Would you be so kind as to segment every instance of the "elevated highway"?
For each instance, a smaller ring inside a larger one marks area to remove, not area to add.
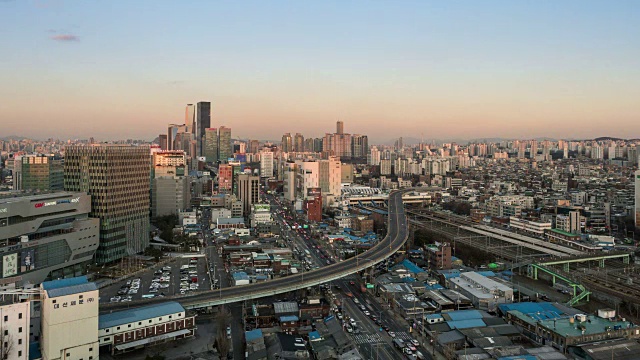
[[[353,258],[304,273],[288,276],[260,283],[242,286],[236,286],[196,293],[192,295],[164,297],[125,303],[110,303],[100,304],[100,311],[105,312],[135,307],[172,300],[180,302],[186,309],[196,309],[281,294],[339,279],[370,267],[384,260],[402,247],[408,238],[409,233],[403,203],[403,194],[408,192],[417,191],[413,188],[393,192],[389,195],[388,222],[387,236],[370,249],[358,257]]]

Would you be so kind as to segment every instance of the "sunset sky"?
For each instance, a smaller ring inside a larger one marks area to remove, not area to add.
[[[585,138],[601,136],[640,138],[640,1],[291,1],[140,1],[0,0],[0,136],[19,135],[40,138],[152,139],[165,132],[167,123],[183,123],[185,103],[212,101],[212,126],[229,125],[235,138],[279,139],[284,131],[316,137],[335,130],[335,120],[344,120],[346,132],[368,134],[373,144],[401,136],[446,139],[501,137],[522,138],[543,137]]]

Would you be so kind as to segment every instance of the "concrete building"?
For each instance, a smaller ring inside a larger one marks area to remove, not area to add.
[[[284,164],[282,177],[284,182],[283,187],[283,193],[285,200],[291,202],[295,201],[296,191],[297,166],[297,164],[292,162],[288,162]]]
[[[271,224],[273,220],[271,215],[270,204],[252,204],[251,207],[251,212],[250,219],[251,227],[254,228],[261,224]]]
[[[635,172],[635,208],[635,225],[636,227],[640,227],[640,170],[639,170]]]
[[[340,180],[342,184],[349,184],[353,183],[354,179],[354,165],[352,164],[347,164],[343,163],[342,165],[341,163],[341,180]]]
[[[372,146],[367,156],[367,164],[375,166],[380,165],[381,156],[380,152],[377,147],[373,146]]]
[[[448,288],[460,292],[471,300],[476,309],[488,311],[496,311],[498,304],[513,303],[513,289],[505,285],[490,278],[474,272],[460,273],[460,277],[448,279],[449,284]]]
[[[238,174],[238,191],[237,195],[239,200],[242,202],[243,210],[243,216],[248,216],[250,212],[252,205],[259,202],[259,189],[260,179],[258,176],[254,176],[246,174]]]
[[[391,168],[392,161],[389,159],[383,159],[381,160],[380,161],[380,175],[391,175],[392,173],[392,166]]]
[[[210,128],[211,124],[211,102],[198,102],[196,105],[195,122],[193,127],[193,131],[194,137],[197,143],[197,156],[204,156],[205,148],[204,144],[205,136],[205,129]],[[189,122],[184,122],[187,124]]]
[[[263,178],[272,178],[274,175],[274,153],[268,150],[260,151],[260,176]]]
[[[340,196],[342,167],[338,157],[331,156],[326,160],[319,160],[319,186],[322,190],[322,194],[326,196],[330,195],[334,197]]]
[[[50,281],[42,284],[43,296],[42,300],[41,333],[41,351],[43,360],[63,360],[98,359],[99,355],[98,330],[98,304],[99,300],[98,289],[95,284],[87,281],[85,276],[66,279]]]
[[[304,152],[304,137],[302,134],[298,133],[296,133],[293,140],[293,151],[298,152]]]
[[[298,161],[297,164],[296,187],[295,193],[297,198],[302,199],[307,193],[309,188],[316,188],[320,187],[319,179],[320,177],[319,175],[320,163],[315,161]]]
[[[89,217],[91,210],[91,197],[84,193],[58,192],[56,193],[0,199],[0,250],[2,254],[2,280],[0,280],[0,290],[18,287],[28,284],[40,284],[46,280],[81,275],[86,269],[86,264],[90,263],[99,245],[99,219]]]
[[[294,151],[293,150],[293,141],[292,137],[290,133],[286,133],[282,136],[281,147],[282,152],[286,153]]]
[[[97,326],[100,347],[106,347],[111,354],[119,354],[154,345],[194,336],[196,328],[195,321],[195,315],[189,315],[179,303],[171,301],[152,305],[104,314],[100,316]]]
[[[509,223],[511,228],[530,233],[541,237],[544,236],[545,230],[551,230],[552,226],[551,222],[542,222],[526,220],[512,216],[511,215]]]
[[[570,211],[568,215],[556,215],[556,224],[555,228],[569,233],[578,234],[581,232],[581,216],[579,211]]]
[[[351,152],[353,157],[358,158],[366,158],[368,154],[368,138],[366,135],[362,135],[354,134],[352,137],[351,144],[352,148]]]
[[[429,265],[430,269],[435,270],[442,270],[451,269],[452,263],[451,255],[452,251],[451,246],[447,243],[443,243],[435,245],[430,245],[426,247],[426,255]]]
[[[30,308],[30,302],[17,302],[13,303],[0,304],[0,336],[3,342],[0,346],[0,359],[13,360],[24,360],[29,359],[29,347],[30,321],[31,317]]]
[[[189,208],[191,198],[189,177],[183,176],[175,176],[173,177],[163,176],[152,179],[152,217],[158,217],[168,215],[174,215],[183,210]]]
[[[66,190],[86,192],[92,196],[92,210],[90,216],[100,218],[100,245],[95,258],[97,263],[102,264],[118,260],[126,256],[141,252],[147,247],[149,242],[150,178],[150,153],[148,147],[110,144],[96,144],[88,146],[76,145],[67,146],[65,150],[64,181]]]
[[[232,192],[234,179],[233,178],[233,166],[226,164],[221,164],[218,169],[218,192],[222,194],[229,194]]]
[[[18,156],[14,158],[13,182],[13,189],[18,190],[60,191],[63,190],[64,182],[64,176],[63,161],[60,159],[56,159],[52,156],[38,155],[25,155],[23,156]]]

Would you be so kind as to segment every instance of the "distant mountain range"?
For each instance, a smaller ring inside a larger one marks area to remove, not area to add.
[[[0,140],[5,141],[14,140],[19,141],[27,139],[29,139],[29,138],[21,136],[12,135],[10,136],[0,137]]]
[[[515,139],[501,138],[488,138],[466,139],[457,138],[445,139],[429,139],[425,138],[423,142],[427,144],[436,143],[434,144],[453,143],[460,144],[462,145],[475,142],[486,142],[484,143],[491,142],[496,143],[504,141],[510,141]],[[404,145],[412,145],[419,144],[422,140],[417,138],[411,137],[402,137]],[[534,138],[534,140],[541,141],[558,141],[554,138],[542,137]],[[394,145],[399,138],[394,138],[383,143],[383,145]]]

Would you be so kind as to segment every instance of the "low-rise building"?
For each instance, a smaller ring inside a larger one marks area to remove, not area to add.
[[[511,216],[509,221],[511,228],[519,230],[540,236],[544,236],[545,230],[551,230],[552,226],[551,222],[541,222],[526,220],[513,216]]]
[[[14,302],[0,305],[0,337],[5,344],[0,344],[0,355],[2,359],[11,360],[24,360],[29,358],[29,344],[30,322],[31,315],[30,310],[30,302]]]
[[[148,346],[184,338],[194,336],[196,328],[195,323],[195,315],[189,315],[179,303],[173,301],[104,314],[99,317],[99,322],[96,327],[98,331],[100,347],[106,347],[111,354],[123,353]]]
[[[448,279],[451,289],[456,290],[460,292],[471,300],[477,309],[488,311],[496,311],[498,304],[513,303],[513,289],[501,283],[489,278],[475,272],[467,272],[459,274],[461,276]]]

